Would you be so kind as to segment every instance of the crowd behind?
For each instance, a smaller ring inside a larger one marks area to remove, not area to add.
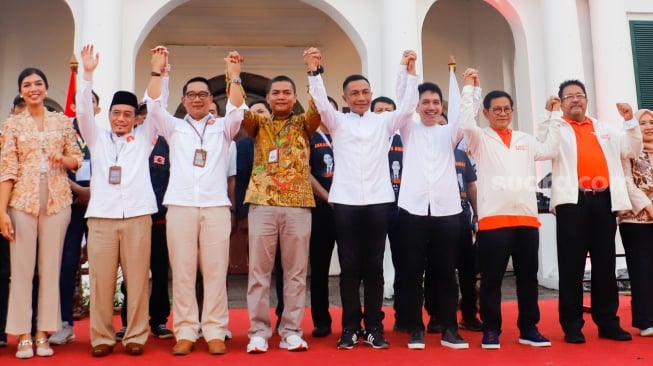
[[[351,74],[342,83],[343,112],[324,87],[322,55],[315,47],[303,52],[309,83],[309,103],[304,113],[294,113],[297,97],[295,82],[283,74],[270,79],[264,101],[248,101],[240,75],[243,59],[235,50],[226,56],[226,111],[219,111],[208,79],[196,76],[184,83],[181,102],[187,114],[179,119],[168,112],[170,52],[160,45],[151,50],[151,76],[143,100],[130,91],[116,91],[109,106],[109,130],[97,123],[99,96],[92,91],[99,55],[91,44],[80,50],[83,70],[76,97],[74,120],[44,108],[49,81],[41,70],[27,67],[18,77],[18,95],[2,128],[0,159],[0,346],[7,346],[7,334],[16,335],[16,358],[54,355],[52,346],[75,341],[73,306],[84,237],[89,262],[90,292],[90,335],[93,357],[108,356],[120,341],[129,355],[142,355],[148,336],[174,338],[173,355],[188,355],[202,337],[213,355],[225,354],[230,333],[226,290],[230,235],[235,229],[248,231],[248,353],[266,353],[273,333],[280,335],[279,349],[302,352],[309,348],[302,327],[310,267],[312,338],[332,334],[328,281],[331,254],[337,246],[342,317],[337,349],[352,349],[360,343],[378,349],[389,348],[383,325],[383,257],[387,236],[395,269],[393,331],[405,333],[409,349],[425,349],[425,333],[441,333],[440,345],[455,349],[470,348],[458,329],[482,332],[483,349],[499,349],[502,328],[501,283],[511,257],[517,286],[519,344],[547,348],[552,342],[539,331],[538,280],[539,223],[536,196],[536,161],[552,160],[551,210],[555,214],[559,280],[559,320],[566,343],[583,343],[583,278],[587,254],[592,259],[591,314],[600,338],[629,342],[633,336],[620,325],[615,267],[615,237],[617,225],[624,245],[632,294],[632,324],[641,336],[653,336],[653,159],[653,112],[646,109],[634,112],[628,103],[615,103],[623,123],[606,123],[587,116],[588,95],[581,80],[565,80],[545,103],[545,116],[534,135],[511,129],[514,106],[512,95],[498,89],[483,95],[478,69],[464,70],[461,98],[445,112],[443,93],[436,83],[418,81],[415,51],[404,50],[397,70],[396,99],[374,97],[367,77]],[[122,329],[113,328],[113,302],[118,266],[123,273]],[[277,280],[277,322],[273,328],[269,305],[272,272]],[[490,124],[485,128],[478,125],[481,114]],[[172,277],[172,294],[167,293],[170,273]],[[172,315],[172,331],[166,325]]]

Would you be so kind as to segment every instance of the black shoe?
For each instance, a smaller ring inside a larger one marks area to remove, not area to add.
[[[434,317],[430,317],[430,319],[427,326],[427,333],[442,333],[442,325],[438,319]]]
[[[420,350],[425,349],[424,333],[425,332],[421,330],[419,331],[414,331],[410,332],[409,340],[408,341],[408,345],[407,343],[409,349],[413,349]]]
[[[332,333],[331,328],[330,326],[318,326],[313,329],[312,334],[313,337],[319,337],[317,338],[325,337],[331,334]]]
[[[468,330],[473,331],[479,332],[482,331],[482,327],[483,323],[478,319],[476,317],[472,317],[474,318],[463,319],[458,325],[460,329]]]
[[[151,327],[151,332],[160,339],[169,339],[174,337],[173,333],[167,328],[165,324],[159,324],[159,325]]]
[[[441,345],[449,348],[456,349],[468,349],[469,345],[459,334],[457,330],[453,329],[448,329],[443,332],[441,341]]]
[[[564,338],[565,342],[573,344],[581,344],[586,343],[586,340],[584,335],[580,330],[578,331],[572,331],[566,332]]]
[[[617,327],[612,329],[607,330],[603,330],[599,329],[599,338],[603,338],[618,341],[628,341],[632,340],[632,335],[620,327]]]
[[[354,330],[346,329],[345,329],[342,334],[341,338],[339,340],[337,345],[337,349],[352,349],[357,343],[358,345],[358,332]]]
[[[0,347],[7,347],[8,345],[7,341],[7,337],[6,333],[2,332],[0,332]]]
[[[363,342],[367,345],[372,347],[376,349],[385,349],[389,348],[389,343],[383,336],[383,332],[375,329],[369,329],[371,330],[366,330],[364,334],[364,338]]]

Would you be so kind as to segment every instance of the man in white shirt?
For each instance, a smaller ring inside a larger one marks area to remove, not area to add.
[[[399,286],[405,312],[404,320],[410,333],[408,349],[421,349],[425,347],[422,314],[423,297],[422,293],[424,273],[428,266],[437,279],[438,302],[437,315],[443,326],[441,345],[456,349],[462,349],[470,347],[458,333],[457,316],[458,290],[455,271],[458,251],[459,219],[458,215],[462,210],[460,202],[455,166],[454,148],[463,136],[457,121],[442,125],[438,123],[442,110],[442,92],[436,84],[427,82],[418,86],[419,98],[417,110],[420,116],[420,123],[408,123],[400,129],[404,152],[403,158],[402,187],[399,193],[398,205],[400,209],[398,223],[403,246],[397,255],[401,273]]]
[[[415,70],[416,52],[409,50],[403,53],[397,82],[398,108],[395,112],[376,114],[370,111],[372,93],[368,80],[360,75],[350,75],[343,83],[343,98],[351,112],[345,114],[334,110],[330,105],[320,73],[321,54],[317,48],[311,48],[303,53],[309,74],[310,93],[325,125],[331,133],[333,139],[335,167],[333,184],[329,193],[329,202],[333,204],[340,265],[341,266],[340,287],[343,310],[342,321],[343,333],[338,343],[338,349],[351,349],[357,344],[361,320],[365,323],[364,343],[374,348],[388,348],[389,344],[383,336],[382,313],[381,309],[383,297],[383,259],[389,212],[394,201],[394,193],[389,179],[388,144],[395,131],[410,122],[417,105],[417,78]],[[364,285],[364,315],[361,307],[359,291],[361,280]]]
[[[583,291],[582,284],[587,254],[590,254],[592,266],[591,310],[592,318],[598,327],[598,337],[627,342],[633,338],[630,333],[621,328],[617,313],[619,302],[615,271],[615,258],[616,212],[630,210],[631,206],[620,160],[638,157],[642,144],[641,132],[629,105],[618,103],[617,108],[624,120],[623,127],[618,129],[606,123],[586,116],[587,96],[584,84],[577,80],[568,80],[560,84],[557,98],[561,99],[564,122],[561,126],[560,152],[552,163],[552,191],[551,206],[556,214],[556,231],[559,278],[559,319],[567,343],[586,343],[583,332]],[[552,115],[549,108],[547,114]]]
[[[153,52],[151,61],[152,71],[147,93],[149,116],[159,132],[169,142],[171,164],[170,181],[163,203],[168,207],[167,220],[168,249],[173,277],[173,307],[174,331],[177,342],[171,351],[176,355],[186,355],[192,351],[201,325],[202,334],[207,341],[209,354],[223,354],[227,351],[224,343],[228,324],[228,310],[226,284],[229,255],[229,241],[231,226],[230,203],[227,184],[230,144],[239,129],[243,116],[242,109],[246,108],[243,102],[243,91],[240,85],[240,64],[242,59],[235,50],[227,55],[228,89],[231,104],[227,106],[226,118],[217,118],[208,112],[213,101],[208,80],[201,77],[192,78],[184,85],[182,102],[188,114],[182,119],[176,118],[164,109],[160,100],[162,84],[167,83],[169,79],[160,77],[160,73],[167,67],[168,50],[159,46]],[[204,291],[201,321],[199,317],[198,305],[195,293],[196,277],[198,266],[202,274]]]
[[[475,119],[476,111],[473,100],[473,87],[480,87],[477,70],[469,69],[464,73],[465,83],[462,93],[460,125],[463,130],[467,145],[477,163],[478,173],[478,202],[479,230],[477,235],[479,264],[482,278],[480,292],[480,311],[483,324],[482,349],[500,349],[499,339],[502,329],[501,302],[501,285],[508,262],[511,257],[515,272],[519,313],[517,323],[520,332],[519,343],[536,347],[551,347],[551,342],[538,331],[537,324],[540,319],[537,273],[538,269],[539,225],[536,197],[536,161],[552,159],[557,153],[560,137],[559,118],[540,125],[540,138],[511,129],[514,103],[512,97],[504,91],[496,90],[489,92],[483,100],[483,114],[489,122],[489,127],[480,128]],[[550,99],[547,104],[553,109],[559,109],[560,100]]]
[[[127,305],[128,311],[128,326],[122,342],[130,355],[141,355],[148,336],[148,302],[151,223],[151,214],[157,211],[156,199],[150,181],[148,161],[156,129],[146,120],[140,128],[134,129],[136,110],[138,105],[136,96],[131,92],[119,91],[114,94],[109,113],[111,130],[106,130],[97,125],[94,118],[91,94],[93,73],[98,64],[99,58],[91,44],[82,49],[81,55],[84,71],[79,92],[76,97],[77,115],[81,133],[90,150],[93,173],[91,177],[91,197],[86,213],[88,220],[88,251],[91,289],[90,312],[90,336],[95,358],[105,356],[111,352],[115,343],[115,330],[113,324],[113,301],[115,289],[117,268],[120,263],[129,295]]]

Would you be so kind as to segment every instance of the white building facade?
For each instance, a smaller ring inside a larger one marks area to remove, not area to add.
[[[181,87],[188,78],[199,75],[211,78],[224,74],[224,56],[230,49],[238,50],[244,57],[243,71],[269,78],[284,73],[297,81],[300,102],[305,105],[306,76],[301,51],[313,45],[322,49],[327,90],[341,104],[341,83],[348,74],[361,73],[369,78],[375,96],[394,96],[396,66],[404,49],[416,49],[419,55],[418,70],[423,80],[437,82],[447,94],[449,56],[454,54],[460,72],[467,67],[479,68],[484,90],[502,89],[512,94],[516,102],[514,128],[531,133],[548,96],[557,93],[558,84],[567,79],[580,79],[586,83],[589,101],[588,114],[606,120],[619,120],[614,103],[625,100],[638,108],[643,101],[653,99],[639,83],[631,36],[632,23],[653,24],[653,0],[200,0],[22,0],[0,2],[0,115],[7,115],[17,91],[17,75],[26,66],[40,67],[48,76],[50,87],[48,96],[54,106],[64,107],[69,74],[69,58],[87,43],[94,43],[101,56],[94,87],[100,96],[100,104],[106,113],[113,91],[124,89],[143,95],[149,75],[149,49],[160,43],[171,48],[171,109],[181,99]],[[552,229],[545,218],[542,246],[551,246]]]

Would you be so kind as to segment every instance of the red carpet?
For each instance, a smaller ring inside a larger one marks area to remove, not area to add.
[[[552,340],[553,346],[549,348],[537,348],[517,344],[518,332],[516,328],[516,302],[503,303],[504,330],[501,336],[501,350],[484,350],[480,348],[481,333],[461,331],[462,336],[470,343],[470,350],[453,350],[439,346],[440,335],[426,334],[427,349],[422,351],[406,349],[407,335],[386,330],[386,335],[392,346],[387,350],[375,350],[361,345],[349,351],[335,349],[340,329],[327,338],[317,339],[310,336],[311,327],[310,310],[305,311],[304,329],[307,333],[306,339],[309,343],[309,351],[300,353],[292,353],[278,348],[279,337],[275,335],[270,340],[270,350],[265,354],[249,356],[246,352],[248,322],[246,309],[231,310],[231,329],[235,338],[227,342],[228,354],[221,356],[208,356],[206,343],[202,340],[198,342],[193,353],[185,357],[172,356],[170,351],[175,341],[151,338],[146,345],[145,354],[139,357],[127,356],[122,345],[117,344],[113,353],[107,357],[98,359],[91,357],[88,330],[88,318],[75,323],[77,339],[74,343],[55,347],[55,355],[51,358],[34,358],[28,361],[14,359],[16,340],[11,336],[9,348],[0,348],[0,365],[100,365],[154,365],[158,366],[185,365],[201,366],[210,364],[249,365],[259,364],[287,366],[302,365],[447,365],[562,365],[653,365],[653,338],[641,338],[630,325],[630,297],[623,296],[621,300],[620,313],[622,326],[633,333],[633,342],[618,342],[598,339],[596,326],[592,322],[589,314],[585,315],[586,323],[584,330],[588,343],[581,345],[570,345],[563,342],[563,334],[557,322],[557,300],[540,301],[542,319],[539,326],[542,333]],[[393,318],[391,308],[386,308],[385,328],[391,330]],[[333,319],[340,319],[340,308],[331,308]],[[115,316],[114,322],[118,326],[119,318]]]

